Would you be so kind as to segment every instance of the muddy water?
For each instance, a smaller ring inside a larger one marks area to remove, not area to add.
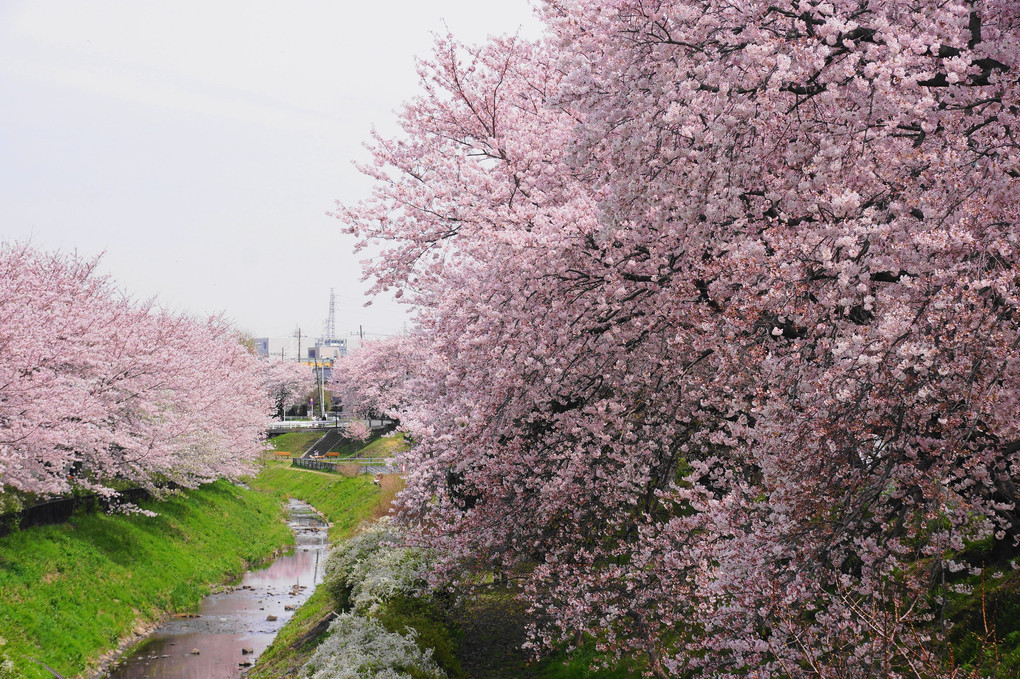
[[[296,546],[293,554],[281,557],[268,568],[247,573],[240,582],[206,598],[194,613],[171,618],[131,649],[104,675],[110,679],[236,679],[243,676],[248,667],[269,645],[296,608],[305,602],[321,579],[327,544],[326,523],[306,504],[292,499],[288,507],[289,523],[296,536]]]

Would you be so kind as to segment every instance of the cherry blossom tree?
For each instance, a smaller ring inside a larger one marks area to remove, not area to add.
[[[504,37],[474,48],[443,37],[431,62],[420,65],[424,94],[404,107],[401,137],[373,140],[374,163],[362,169],[377,182],[372,199],[336,210],[350,232],[383,249],[367,270],[378,290],[393,290],[418,309],[418,329],[400,350],[430,357],[388,400],[382,396],[393,380],[384,364],[366,398],[403,412],[417,444],[401,460],[410,467],[403,515],[447,556],[446,574],[493,566],[526,574],[527,591],[544,615],[535,639],[549,644],[588,632],[607,652],[644,655],[655,676],[861,677],[938,676],[952,670],[939,651],[943,606],[964,541],[990,537],[1001,553],[1016,556],[1020,461],[1018,267],[1020,10],[1008,0],[759,1],[546,0],[539,9],[549,31],[538,42]],[[358,379],[373,381],[367,358]]]
[[[199,321],[131,301],[94,270],[98,262],[73,255],[43,252],[24,245],[0,245],[0,484],[39,494],[62,493],[76,485],[111,494],[108,482],[118,477],[149,485],[161,477],[189,486],[222,476],[236,477],[261,451],[269,405],[263,386],[259,361],[244,348],[236,331],[220,318]]]
[[[304,396],[315,388],[315,379],[311,370],[301,363],[273,357],[263,357],[262,364],[264,374],[265,390],[269,395],[275,407],[278,416],[282,418],[287,410],[303,401]]]
[[[419,402],[418,390],[435,388],[435,381],[428,381],[428,375],[437,376],[438,361],[425,350],[415,337],[401,335],[365,342],[360,348],[334,363],[329,386],[330,391],[349,414],[365,416],[386,416],[404,420],[417,419],[410,410]]]

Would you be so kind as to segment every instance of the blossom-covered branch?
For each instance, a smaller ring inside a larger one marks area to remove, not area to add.
[[[475,48],[441,38],[433,61],[420,65],[424,93],[402,111],[403,136],[374,140],[374,197],[336,211],[352,233],[383,248],[368,268],[379,289],[395,289],[419,310],[419,328],[402,351],[429,357],[415,375],[396,394],[416,444],[403,458],[409,469],[404,512],[446,556],[449,574],[470,566],[526,571],[530,596],[546,614],[535,636],[548,644],[590,631],[606,651],[645,657],[656,675],[834,677],[937,676],[951,661],[935,652],[949,557],[969,539],[990,538],[1015,555],[1020,464],[1018,274],[1020,12],[1007,0],[927,1],[546,0],[540,9],[549,31],[541,41],[500,38]],[[386,395],[387,371],[360,375]]]

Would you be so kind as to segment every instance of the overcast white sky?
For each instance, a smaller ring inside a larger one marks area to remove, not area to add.
[[[336,288],[338,335],[363,327],[368,334],[399,332],[405,319],[403,309],[384,299],[364,309],[358,257],[336,221],[325,215],[337,199],[353,201],[369,192],[369,184],[352,168],[352,160],[367,157],[362,145],[373,125],[384,132],[394,130],[395,109],[418,91],[413,57],[429,55],[433,33],[449,31],[465,41],[478,42],[499,33],[539,34],[528,0],[398,0],[372,3],[341,0],[233,1],[209,0],[0,0],[0,238],[93,255],[105,252],[102,269],[135,298],[157,297],[165,307],[196,314],[227,313],[240,328],[259,336],[285,336],[300,325],[306,336],[320,336],[327,313],[330,287]]]

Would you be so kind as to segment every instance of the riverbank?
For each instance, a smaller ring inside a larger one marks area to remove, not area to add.
[[[511,583],[496,587],[488,582],[461,588],[454,605],[440,609],[401,600],[375,615],[389,631],[404,632],[412,626],[422,647],[442,647],[443,665],[450,679],[631,679],[647,669],[642,658],[627,658],[620,662],[597,653],[595,640],[587,637],[574,652],[558,651],[536,660],[521,648],[530,616]],[[979,574],[969,576],[970,594],[954,596],[948,612],[957,624],[950,639],[958,663],[968,674],[990,669],[990,677],[1014,677],[1020,664],[1017,625],[1017,573],[994,568],[986,578]],[[388,502],[382,500],[382,488],[373,492],[368,478],[348,479],[340,475],[296,469],[279,462],[266,470],[258,482],[264,488],[287,493],[316,504],[336,525],[331,537],[334,541],[350,535],[365,518],[381,515]],[[322,586],[283,630],[249,675],[249,679],[279,679],[292,676],[314,654],[336,612],[343,610]],[[986,563],[990,557],[974,553],[969,555],[975,563]],[[605,662],[610,666],[594,670]]]
[[[293,615],[293,611],[304,603],[321,580],[327,547],[326,522],[309,504],[292,499],[287,503],[288,525],[297,540],[294,549],[275,559],[266,567],[248,571],[240,579],[204,598],[198,607],[186,614],[171,616],[131,649],[120,656],[102,677],[106,679],[143,679],[161,677],[172,679],[242,679],[246,668],[273,640],[281,628]]]
[[[14,664],[14,676],[30,679],[52,679],[53,675],[38,663],[44,663],[64,677],[82,676],[95,666],[101,656],[118,647],[122,640],[144,630],[169,613],[187,610],[196,605],[214,584],[227,581],[254,565],[265,561],[293,542],[293,536],[282,520],[283,512],[279,498],[219,481],[159,502],[141,502],[141,508],[157,512],[158,516],[96,514],[76,516],[66,524],[25,529],[0,539],[0,637],[7,642],[0,650]]]
[[[396,491],[395,477],[388,479],[384,485],[376,486],[368,476],[351,477],[289,467],[286,463],[270,463],[252,482],[253,487],[263,491],[301,500],[314,506],[331,524],[329,536],[331,542],[350,537],[362,522],[385,514]],[[314,649],[332,616],[333,606],[328,594],[323,588],[318,588],[281,631],[272,644],[259,658],[255,667],[249,675],[250,679],[271,679],[288,676],[302,664]]]
[[[641,673],[630,664],[611,670],[594,671],[590,669],[598,657],[590,647],[568,658],[565,654],[555,654],[537,662],[522,648],[528,616],[525,605],[517,599],[511,585],[495,588],[490,584],[462,592],[460,604],[449,608],[408,600],[393,602],[379,617],[388,630],[403,633],[413,627],[422,648],[437,648],[436,654],[452,679],[504,677],[522,679],[628,679]],[[380,486],[375,486],[369,477],[348,478],[343,475],[293,468],[285,463],[271,463],[253,483],[253,487],[297,498],[312,504],[332,522],[331,543],[348,538],[367,520],[385,515],[401,480],[395,475],[382,477]],[[248,675],[248,679],[278,679],[294,676],[326,637],[326,630],[339,608],[326,588],[320,586],[282,630]]]

